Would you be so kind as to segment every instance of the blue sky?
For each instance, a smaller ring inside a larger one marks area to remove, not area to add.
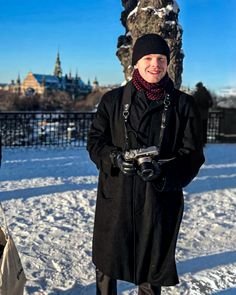
[[[118,36],[124,34],[124,29],[120,22],[120,14],[123,9],[120,0],[25,0],[15,0],[7,1],[0,0],[0,82],[9,82],[17,77],[19,72],[22,80],[30,70],[35,73],[52,74],[58,49],[59,48],[61,58],[63,73],[67,73],[71,70],[73,76],[77,70],[84,82],[89,79],[93,81],[96,76],[100,84],[110,84],[119,83],[124,80],[123,69],[115,54]],[[179,21],[184,30],[183,39],[183,49],[185,53],[183,79],[183,85],[192,87],[200,80],[212,90],[224,86],[236,86],[236,48],[235,44],[236,36],[236,24],[235,20],[236,0],[177,0],[180,8]]]

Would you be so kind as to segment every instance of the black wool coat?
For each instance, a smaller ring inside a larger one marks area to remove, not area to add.
[[[115,149],[123,150],[125,137],[122,98],[124,87],[120,87],[105,94],[100,103],[89,134],[87,148],[91,158],[99,170],[99,177],[93,241],[93,261],[97,268],[105,274],[113,278],[132,282],[138,285],[144,282],[148,282],[154,285],[170,286],[178,283],[175,259],[175,252],[177,237],[183,213],[183,197],[182,188],[191,182],[196,175],[204,161],[200,131],[199,114],[192,97],[175,89],[171,89],[170,93],[171,101],[167,115],[167,124],[164,133],[160,155],[162,159],[171,158],[175,159],[162,165],[162,176],[150,182],[143,181],[138,175],[132,176],[125,176],[116,168],[112,166],[109,155]],[[163,109],[163,100],[149,102],[143,92],[138,92],[132,87],[132,101],[128,123],[128,129],[130,148],[138,148],[146,146],[158,145],[161,121],[161,116]]]

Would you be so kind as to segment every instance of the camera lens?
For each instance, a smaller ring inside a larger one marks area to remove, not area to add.
[[[144,163],[140,165],[140,170],[142,177],[147,178],[148,178],[152,177],[154,173],[153,168],[151,164],[152,163]]]
[[[149,157],[143,157],[138,159],[139,169],[140,173],[143,178],[147,179],[152,177],[154,173],[152,162],[151,163],[152,159]]]

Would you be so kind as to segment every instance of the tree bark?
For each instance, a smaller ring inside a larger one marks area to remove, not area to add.
[[[137,38],[148,33],[156,33],[162,36],[167,42],[171,50],[170,63],[168,69],[169,76],[173,81],[176,88],[180,88],[182,81],[183,61],[184,55],[182,49],[182,35],[183,31],[178,21],[179,8],[175,0],[122,0],[122,4],[124,9],[121,14],[121,22],[125,29],[125,34],[119,37],[117,46],[118,48],[116,53],[124,69],[124,74],[127,81],[131,79],[133,70],[131,63],[133,46]]]

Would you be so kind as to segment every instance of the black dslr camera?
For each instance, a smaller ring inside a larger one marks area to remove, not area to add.
[[[158,150],[156,146],[149,146],[151,147],[137,149],[133,149],[124,152],[123,156],[126,161],[134,161],[136,162],[138,171],[141,177],[147,179],[151,178],[154,174],[154,168],[152,162],[153,158],[157,156],[159,154]]]

